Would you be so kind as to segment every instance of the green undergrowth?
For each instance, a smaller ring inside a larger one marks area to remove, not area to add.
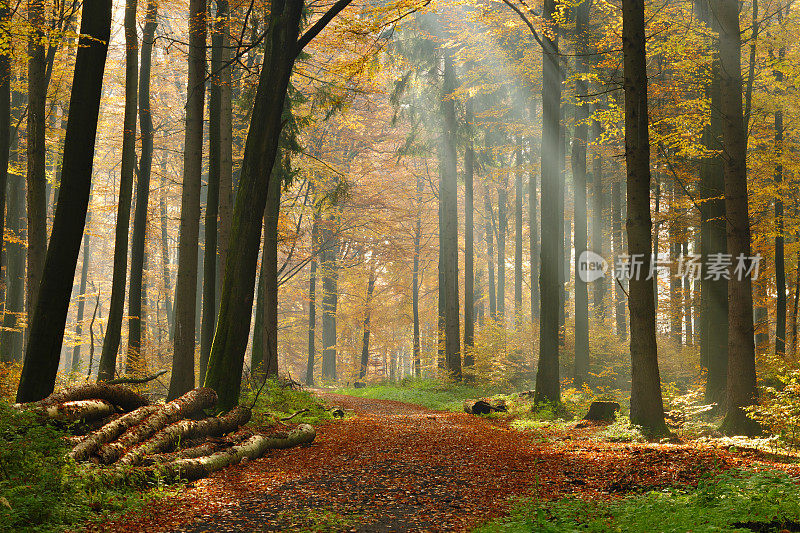
[[[264,384],[257,387],[249,385],[243,389],[240,404],[253,407],[253,416],[251,424],[257,427],[276,424],[281,418],[285,418],[304,409],[309,410],[298,414],[285,423],[292,425],[302,423],[306,423],[316,426],[333,418],[320,399],[308,391],[287,386],[286,382],[279,379],[268,379]]]
[[[397,401],[414,404],[437,410],[459,411],[463,410],[463,401],[466,399],[486,397],[500,392],[498,388],[487,386],[448,382],[443,380],[406,378],[398,382],[390,383],[371,384],[360,389],[350,387],[337,389],[335,393],[365,398]]]
[[[696,488],[680,487],[634,495],[611,501],[592,500],[570,497],[548,502],[537,498],[523,498],[516,501],[507,516],[496,519],[476,529],[473,533],[516,532],[611,532],[650,533],[655,531],[666,533],[738,531],[779,531],[786,528],[796,532],[800,518],[800,488],[798,481],[781,472],[731,469],[725,472],[703,478]]]
[[[104,521],[117,514],[141,508],[149,501],[173,494],[177,488],[152,485],[144,490],[120,485],[108,486],[83,474],[83,468],[64,457],[69,448],[64,441],[64,432],[49,424],[41,424],[32,414],[13,410],[7,402],[0,400],[0,531],[22,531],[27,532],[58,531],[91,521]]]

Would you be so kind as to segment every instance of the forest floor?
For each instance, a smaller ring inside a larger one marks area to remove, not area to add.
[[[507,511],[510,496],[535,494],[543,500],[578,494],[601,500],[663,488],[696,484],[702,476],[728,468],[760,465],[800,473],[797,466],[783,465],[758,452],[737,452],[696,442],[658,443],[609,442],[597,439],[598,427],[521,430],[511,429],[506,421],[428,409],[413,404],[320,393],[326,403],[344,408],[347,418],[319,426],[317,439],[310,446],[270,452],[262,458],[225,469],[186,487],[177,497],[155,501],[144,510],[101,525],[92,525],[90,531],[204,532],[253,531],[466,531]]]

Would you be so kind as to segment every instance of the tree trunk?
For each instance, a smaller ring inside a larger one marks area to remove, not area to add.
[[[86,297],[86,289],[88,273],[88,268],[91,256],[90,251],[90,232],[84,232],[82,266],[79,290],[75,335],[76,337],[76,343],[73,349],[71,367],[72,372],[78,372],[80,364],[80,359],[81,349],[83,342],[82,336]],[[90,212],[87,212],[87,227],[90,226]]]
[[[782,157],[783,157],[784,121],[783,109],[779,106],[774,115],[774,137],[778,161],[775,170],[774,178],[776,183],[777,191],[775,202],[775,222],[776,226],[775,247],[775,272],[777,297],[776,302],[776,324],[775,353],[779,356],[785,356],[786,350],[786,317],[787,311],[784,236],[784,212],[782,184],[784,171]],[[785,59],[785,48],[782,44],[778,52],[778,64],[774,72],[775,79],[778,89],[777,101],[786,96],[781,89],[784,81],[784,73],[780,70]],[[778,7],[778,24],[782,23],[783,8]]]
[[[11,50],[3,50],[0,54],[0,236],[5,236],[5,220],[6,200],[12,129],[11,125],[11,81],[13,73],[11,67]],[[3,1],[0,5],[0,28],[10,35],[11,19],[11,14],[8,1]],[[0,245],[0,269],[5,257],[2,251],[5,243],[3,241]]]
[[[559,145],[561,86],[558,52],[558,34],[543,34],[543,124],[541,158],[541,222],[543,231],[541,237],[541,272],[539,277],[540,293],[540,324],[539,355],[536,380],[536,399],[556,402],[560,401],[559,356],[559,305],[562,289],[559,285],[559,271],[562,267],[559,254],[560,247],[558,227],[559,164],[557,156],[561,150]],[[555,0],[544,0],[543,18],[549,24],[555,24]]]
[[[221,71],[223,64],[223,52],[224,38],[222,22],[227,16],[226,12],[220,13],[220,7],[227,11],[227,2],[217,2],[217,11],[213,25],[211,61],[209,108],[209,129],[208,190],[205,214],[205,239],[204,246],[202,312],[199,372],[200,380],[204,379],[207,368],[215,326],[217,306],[217,295],[218,219],[221,189],[220,179],[221,175],[221,159],[222,153],[221,144],[222,122],[222,86]]]
[[[215,22],[215,28],[221,39],[221,51],[220,60],[222,67],[218,75],[220,82],[219,178],[219,196],[218,251],[218,268],[216,296],[216,307],[218,310],[224,270],[229,246],[232,216],[232,170],[233,166],[232,153],[232,93],[231,86],[232,68],[229,64],[231,57],[229,32],[230,20],[229,4],[228,0],[217,0],[217,18]]]
[[[539,290],[539,234],[537,210],[538,203],[537,180],[536,173],[531,170],[529,174],[529,189],[528,193],[529,213],[529,242],[530,278],[530,295],[531,317],[532,321],[538,320],[540,311]],[[532,142],[529,148],[531,168],[533,167],[533,145]]]
[[[682,244],[685,237],[685,229],[679,215],[675,214],[676,208],[677,196],[674,183],[670,182],[669,191],[669,208],[670,216],[669,227],[670,265],[669,269],[670,283],[670,303],[669,307],[670,321],[670,331],[673,343],[677,346],[681,346],[683,334],[683,320],[682,313],[683,309],[682,294],[682,281],[678,275],[678,265],[682,251]]]
[[[162,154],[160,187],[161,191],[159,202],[160,202],[161,249],[162,265],[162,271],[169,338],[170,345],[174,340],[174,319],[172,301],[171,275],[169,269],[170,262],[168,236],[168,223],[166,201],[166,155]]]
[[[721,91],[721,105],[728,251],[734,260],[749,264],[751,255],[751,242],[747,192],[746,144],[742,110],[741,41],[739,28],[738,5],[720,0],[712,0],[713,12],[720,24],[719,51],[721,59],[720,79]],[[721,429],[726,434],[756,435],[759,431],[758,424],[747,417],[743,409],[756,401],[755,348],[753,334],[753,303],[751,278],[747,275],[737,275],[734,271],[728,284],[729,318],[728,361],[728,373],[726,397],[727,414]]]
[[[376,268],[374,257],[371,261],[368,279],[365,307],[363,329],[362,347],[361,354],[359,376],[359,380],[363,381],[366,375],[369,361],[370,322],[372,306],[372,301],[376,278],[375,268]]]
[[[631,257],[642,256],[642,272],[650,272],[652,242],[652,223],[650,213],[650,151],[648,127],[646,54],[645,41],[644,4],[637,0],[623,0],[623,36],[625,107],[625,133],[627,180],[627,222],[628,250]],[[650,433],[659,434],[668,432],[665,423],[657,357],[655,311],[652,280],[634,273],[629,282],[629,298],[631,341],[631,422],[641,426]]]
[[[142,342],[143,302],[146,298],[146,290],[143,290],[143,273],[145,269],[145,251],[147,220],[153,153],[153,124],[150,97],[150,81],[153,46],[157,24],[157,1],[148,0],[142,37],[141,64],[139,83],[139,109],[142,149],[137,184],[131,251],[130,293],[128,306],[129,314],[127,361],[127,374],[132,376],[135,372],[144,370],[140,356]]]
[[[467,139],[464,160],[465,202],[465,282],[464,317],[464,367],[469,368],[474,366],[475,293],[474,242],[474,149],[473,140],[471,136],[474,119],[471,101],[467,101],[465,121],[470,137]],[[416,257],[415,274],[418,267],[418,257]],[[417,324],[416,334],[418,337],[418,324]]]
[[[54,219],[52,238],[56,245],[51,247],[45,262],[42,283],[30,325],[30,336],[17,395],[17,402],[37,401],[52,392],[56,377],[73,280],[83,234],[90,193],[94,146],[96,135],[103,76],[111,23],[111,0],[85,0],[70,105],[70,113],[66,135],[60,197]]]
[[[126,49],[125,54],[125,101],[122,154],[119,197],[117,212],[111,299],[106,330],[98,370],[98,381],[106,381],[114,377],[121,334],[127,273],[130,221],[134,171],[136,164],[136,155],[135,151],[136,135],[138,48],[138,40],[136,22],[137,0],[126,0],[124,25]],[[137,196],[137,208],[142,199]]]
[[[322,376],[324,380],[335,381],[337,376],[336,366],[337,346],[337,318],[336,314],[338,301],[338,258],[339,252],[338,229],[334,227],[336,223],[336,215],[331,212],[324,224],[322,232],[323,247],[321,256],[322,282],[323,293],[322,298]]]
[[[523,276],[522,267],[523,241],[522,229],[523,227],[523,164],[522,155],[521,138],[517,140],[516,159],[517,167],[515,173],[515,244],[514,267],[514,302],[515,324],[518,328],[522,323],[523,311],[522,280]]]
[[[587,176],[587,153],[589,112],[587,105],[583,104],[581,99],[588,93],[588,84],[580,77],[576,84],[577,102],[575,109],[575,117],[576,123],[573,140],[571,165],[574,183],[574,225],[575,263],[575,353],[574,386],[580,388],[588,380],[589,364],[589,311],[588,282],[579,275],[579,260],[582,254],[588,251]],[[576,68],[580,74],[589,72],[588,58],[589,50],[589,37],[586,33],[588,28],[591,0],[587,0],[575,7],[576,26],[575,36],[579,43],[576,59]]]
[[[496,276],[497,290],[496,302],[497,308],[497,319],[502,327],[506,326],[505,318],[506,276],[506,240],[508,232],[508,201],[507,180],[504,174],[498,187],[498,211],[497,244],[497,278]]]
[[[728,318],[729,314],[728,291],[728,281],[722,276],[718,281],[704,277],[701,281],[701,300],[700,345],[701,363],[707,370],[706,388],[704,401],[722,406],[725,400],[728,362]],[[700,170],[701,214],[701,242],[700,251],[702,262],[707,265],[711,254],[727,254],[726,221],[726,204],[724,199],[723,156],[716,155],[703,159]],[[721,87],[721,64],[719,58],[715,56],[712,66],[711,81],[706,90],[710,101],[711,119],[703,134],[703,144],[708,150],[720,151],[722,146]],[[720,31],[717,17],[712,14],[709,0],[701,0],[698,4],[698,15],[715,33]]]
[[[694,337],[692,313],[693,304],[693,300],[691,280],[689,276],[684,276],[683,281],[682,295],[683,297],[685,340],[687,346],[692,346],[694,343]],[[689,249],[688,240],[685,239],[682,245],[682,249],[684,257],[689,257]]]
[[[614,257],[621,257],[624,249],[622,225],[621,198],[621,183],[615,180],[612,184],[611,200],[612,211],[613,253]],[[625,291],[623,285],[624,281],[620,279],[615,281],[614,293],[615,295],[615,319],[617,335],[624,340],[627,336],[627,329],[625,307]]]
[[[422,216],[421,212],[423,207],[422,198],[424,183],[421,177],[417,177],[416,200],[416,215],[414,235],[414,252],[412,282],[412,303],[413,325],[413,345],[414,367],[415,377],[420,378],[421,372],[420,322],[419,309],[419,302],[421,278],[420,265],[421,239],[422,233],[421,220]]]
[[[184,150],[183,188],[181,206],[181,218],[178,257],[178,272],[175,290],[175,336],[172,369],[168,398],[174,399],[194,388],[195,378],[194,362],[198,271],[198,254],[204,113],[206,46],[206,0],[189,0],[189,25],[188,88]],[[244,321],[240,315],[237,320]]]
[[[605,256],[606,247],[603,229],[607,227],[604,215],[605,203],[605,192],[603,184],[603,161],[599,146],[595,146],[593,156],[592,179],[592,230],[591,240],[593,252],[601,256]],[[606,278],[601,278],[593,282],[593,305],[596,317],[604,324],[606,316]],[[602,129],[599,121],[593,119],[592,126],[593,142],[599,143],[602,135]],[[595,105],[595,111],[599,111],[599,105]]]
[[[442,92],[446,97],[440,101],[440,109],[444,119],[441,142],[441,169],[442,175],[440,192],[441,214],[442,218],[440,240],[441,255],[439,268],[444,286],[443,294],[446,369],[451,379],[461,380],[461,351],[459,299],[458,252],[458,210],[456,144],[456,121],[454,100],[449,97],[456,88],[455,75],[452,56],[446,54],[444,58],[444,67]]]
[[[268,37],[265,44],[265,61],[262,67],[243,159],[241,175],[234,211],[230,247],[227,258],[217,326],[205,383],[218,391],[221,408],[230,408],[238,402],[244,357],[250,325],[261,222],[266,200],[269,178],[262,170],[273,168],[282,121],[286,91],[296,52],[302,48],[304,41],[297,41],[303,5],[302,0],[279,0],[273,4],[269,17]],[[325,24],[330,18],[323,17],[312,29]],[[336,6],[328,13],[335,15]]]
[[[45,46],[45,4],[43,0],[28,0],[28,21],[32,27],[28,43],[28,65],[27,148],[27,245],[26,296],[25,304],[28,322],[28,332],[25,339],[30,338],[29,331],[41,282],[47,248],[46,146],[45,118],[47,88]]]
[[[317,257],[319,253],[319,211],[315,208],[311,236],[311,258],[309,284],[309,314],[308,337],[308,353],[306,373],[306,385],[313,386],[314,382],[314,370],[316,354],[315,342],[316,338],[316,295],[317,273]]]
[[[488,277],[489,311],[490,317],[493,321],[497,319],[496,302],[496,293],[494,255],[494,215],[488,183],[484,187],[485,225],[485,237],[487,249]]]

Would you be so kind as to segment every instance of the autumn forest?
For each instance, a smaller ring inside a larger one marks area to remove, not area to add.
[[[800,531],[800,201],[799,4],[784,0],[0,0],[0,526],[1,531],[187,531]]]

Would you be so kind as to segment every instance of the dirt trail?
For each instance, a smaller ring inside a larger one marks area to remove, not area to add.
[[[321,393],[327,404],[340,406],[353,416],[320,427],[316,441],[309,447],[270,452],[261,459],[228,468],[190,486],[178,498],[154,503],[145,512],[93,529],[105,531],[349,531],[368,532],[409,531],[465,531],[505,509],[508,496],[535,492],[545,498],[580,492],[603,497],[683,483],[694,483],[704,471],[739,464],[744,460],[711,448],[683,445],[611,444],[586,440],[586,429],[566,433],[516,432],[502,423],[459,413],[440,412],[398,402],[365,399]],[[337,523],[336,515],[346,517]]]

